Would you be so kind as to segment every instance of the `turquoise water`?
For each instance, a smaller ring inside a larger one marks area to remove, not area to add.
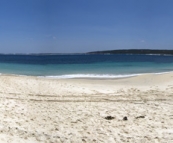
[[[101,77],[106,78],[131,76],[133,75],[147,73],[157,73],[168,72],[173,71],[173,56],[146,55],[59,55],[45,56],[17,55],[0,55],[0,73],[7,74],[27,75],[38,76],[44,76],[60,78],[68,78],[83,77],[87,78],[92,77],[92,78],[97,77],[95,78]]]

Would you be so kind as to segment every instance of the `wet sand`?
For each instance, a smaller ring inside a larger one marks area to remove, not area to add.
[[[7,75],[0,75],[0,142],[4,143],[8,142],[23,143],[45,142],[49,143],[70,142],[78,143],[85,142],[117,142],[115,143],[128,142],[134,143],[143,142],[173,143],[173,73],[168,73],[166,74],[148,74],[134,77],[119,79],[50,79],[34,77]]]

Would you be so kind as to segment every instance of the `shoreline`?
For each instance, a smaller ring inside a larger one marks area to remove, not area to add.
[[[109,90],[111,92],[115,92],[123,88],[127,90],[134,87],[144,91],[156,86],[160,89],[165,90],[167,86],[172,85],[173,83],[173,72],[167,72],[165,73],[158,74],[154,73],[144,74],[135,76],[120,78],[54,78],[35,76],[16,75],[8,74],[1,74],[0,77],[2,83],[4,79],[5,80],[11,82],[11,83],[8,84],[14,89],[16,83],[19,88],[21,81],[22,83],[20,90],[21,88],[23,92],[27,86],[32,87],[32,84],[36,85],[36,87],[32,89],[29,88],[28,92],[33,90],[36,94],[38,90],[37,88],[43,89],[42,88],[42,86],[44,86],[43,93],[46,88],[46,87],[50,87],[50,89],[45,90],[49,92],[55,91],[53,93],[59,94],[59,91],[54,87],[59,87],[59,84],[57,86],[56,83],[57,83],[64,84],[71,86],[74,85],[74,90],[72,87],[71,89],[74,95],[76,90],[78,90],[77,86],[78,87],[87,88],[88,91],[94,91],[96,90],[97,92]],[[66,88],[61,87],[63,88],[61,89],[65,92]],[[13,87],[13,83],[11,81],[15,81],[14,87]],[[8,86],[9,85],[5,83],[4,87]],[[80,89],[79,92],[83,92]],[[50,85],[51,83],[52,87]],[[18,89],[17,87],[16,90]]]
[[[7,142],[28,143],[30,142],[37,143],[46,141],[51,142],[128,142],[173,142],[173,116],[172,112],[173,106],[173,72],[169,73],[161,74],[147,74],[128,78],[114,79],[108,79],[104,80],[100,79],[57,79],[41,78],[29,76],[0,75],[0,111],[1,115],[0,136],[0,142],[7,143]],[[127,120],[123,119],[127,116]]]
[[[0,73],[0,76],[10,76],[29,77],[37,78],[54,79],[97,79],[95,80],[104,79],[112,80],[117,79],[121,79],[134,77],[146,75],[159,75],[173,73],[173,71],[163,71],[165,72],[161,72],[145,73],[140,73],[124,74],[74,74],[58,75],[52,75],[54,76],[50,75],[39,76],[31,75],[26,75],[12,74]]]

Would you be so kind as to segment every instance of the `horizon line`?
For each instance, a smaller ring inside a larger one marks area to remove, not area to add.
[[[132,50],[145,51],[149,50],[152,51],[173,51],[173,49],[114,49],[110,50],[101,50],[86,52],[80,52],[76,53],[78,52],[72,53],[73,52],[67,53],[58,53],[44,52],[36,53],[38,52],[34,53],[33,52],[31,53],[21,53],[23,52],[19,53],[0,53],[0,55],[67,55],[65,54],[69,55],[82,54],[89,54],[97,52],[104,52],[119,51],[125,51],[129,50],[128,51]]]

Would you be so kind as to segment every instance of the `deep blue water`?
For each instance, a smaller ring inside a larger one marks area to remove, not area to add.
[[[173,71],[173,56],[153,55],[0,55],[0,73],[7,74],[29,75],[36,76],[46,76],[69,77],[115,77],[135,74],[148,73],[155,73],[168,72]]]

